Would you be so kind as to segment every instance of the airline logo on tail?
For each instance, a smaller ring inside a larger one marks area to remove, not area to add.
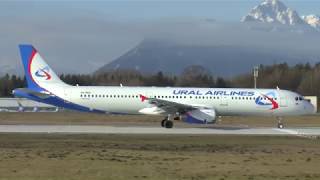
[[[35,73],[35,76],[42,78],[45,78],[45,80],[49,80],[51,79],[50,70],[50,69],[47,65],[46,67],[38,69]]]
[[[275,92],[270,92],[266,94],[261,94],[261,96],[258,96],[255,101],[257,105],[266,106],[271,106],[271,109],[269,110],[274,110],[279,108],[279,106],[277,102],[275,100],[276,96]]]

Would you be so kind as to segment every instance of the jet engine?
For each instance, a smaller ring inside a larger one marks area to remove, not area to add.
[[[202,109],[197,109],[189,111],[185,114],[185,116],[183,120],[188,123],[199,124],[208,124],[215,123],[216,121],[216,112],[214,109],[208,108],[200,108]]]

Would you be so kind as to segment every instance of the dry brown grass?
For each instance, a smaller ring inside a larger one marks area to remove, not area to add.
[[[16,180],[21,179],[50,179],[55,180],[86,179],[109,179],[113,180],[152,179],[156,180],[171,179],[211,179],[264,180],[268,179],[311,180],[320,179],[319,165],[320,161],[320,145],[319,140],[313,140],[294,137],[276,137],[222,136],[161,136],[153,135],[149,136],[141,135],[59,135],[49,134],[45,135],[7,134],[0,134],[0,179]]]

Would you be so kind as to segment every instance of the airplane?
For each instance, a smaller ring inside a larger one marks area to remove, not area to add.
[[[234,88],[211,88],[181,87],[137,87],[115,86],[72,86],[64,83],[48,65],[44,60],[36,49],[31,45],[26,44],[24,45],[19,45],[20,53],[24,69],[27,82],[27,88],[20,88],[13,90],[13,94],[18,97],[22,97],[63,108],[87,112],[114,114],[131,114],[154,115],[160,115],[165,117],[161,122],[161,126],[165,128],[173,128],[173,120],[181,119],[185,122],[189,123],[208,124],[215,123],[219,116],[265,116],[276,117],[278,120],[278,128],[284,128],[281,118],[287,116],[296,116],[316,113],[314,106],[299,94],[291,91],[279,89],[256,89]]]

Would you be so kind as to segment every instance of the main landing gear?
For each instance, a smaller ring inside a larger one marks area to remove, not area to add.
[[[173,126],[173,120],[172,122],[169,114],[166,118],[161,121],[161,126],[167,128],[172,128]]]
[[[281,121],[283,120],[282,117],[277,117],[278,122],[277,127],[280,129],[284,129],[284,123]]]

